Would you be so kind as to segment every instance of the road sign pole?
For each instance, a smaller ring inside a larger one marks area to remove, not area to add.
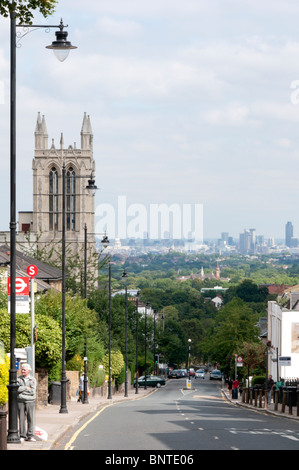
[[[32,372],[33,378],[35,375],[35,340],[34,336],[35,328],[35,308],[34,287],[34,278],[37,274],[38,273],[38,269],[35,265],[31,265],[27,267],[27,273],[31,278],[31,338],[32,360]]]
[[[31,338],[32,358],[32,372],[33,378],[35,375],[35,340],[34,336],[35,322],[35,314],[34,295],[34,279],[32,276],[31,281]]]

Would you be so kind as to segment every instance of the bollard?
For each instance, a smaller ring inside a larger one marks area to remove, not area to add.
[[[260,389],[259,392],[259,408],[262,408],[262,389]]]
[[[279,394],[279,390],[275,390],[274,397],[274,404],[275,402],[274,410],[277,411],[278,409],[278,404]]]
[[[0,450],[7,450],[7,411],[2,411],[1,409],[0,414]]]
[[[256,388],[254,391],[254,406],[257,407],[257,401],[258,391]]]
[[[293,414],[292,405],[292,399],[290,391],[288,390],[287,392],[287,396],[289,408],[289,415],[292,415]]]
[[[252,405],[253,401],[253,390],[254,389],[250,388],[249,393],[250,397],[249,395],[249,404]]]
[[[282,401],[281,412],[283,413],[285,412],[286,398],[287,394],[286,390],[283,390]]]

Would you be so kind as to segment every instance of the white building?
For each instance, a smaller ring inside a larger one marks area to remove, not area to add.
[[[299,286],[295,286],[287,289],[278,301],[272,301],[268,302],[268,341],[271,341],[271,346],[268,357],[268,372],[272,375],[274,380],[281,378],[299,378]],[[290,365],[280,366],[277,360],[280,357],[286,357],[290,358]]]

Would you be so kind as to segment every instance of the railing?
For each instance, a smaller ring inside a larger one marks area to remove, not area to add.
[[[286,413],[286,408],[290,416],[299,416],[299,389],[296,382],[296,385],[285,385],[273,390],[273,403],[268,404],[268,392],[263,388],[265,387],[258,386],[246,388],[243,389],[242,398],[242,402],[258,408],[270,408],[282,413]],[[293,382],[287,381],[293,383]]]

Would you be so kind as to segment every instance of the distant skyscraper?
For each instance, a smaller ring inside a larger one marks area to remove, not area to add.
[[[293,246],[292,245],[293,231],[293,226],[292,222],[288,221],[286,224],[285,229],[285,245],[289,247]]]
[[[241,253],[245,253],[252,252],[255,250],[256,244],[256,230],[254,229],[248,229],[250,230],[245,229],[244,232],[239,235],[239,248]]]

